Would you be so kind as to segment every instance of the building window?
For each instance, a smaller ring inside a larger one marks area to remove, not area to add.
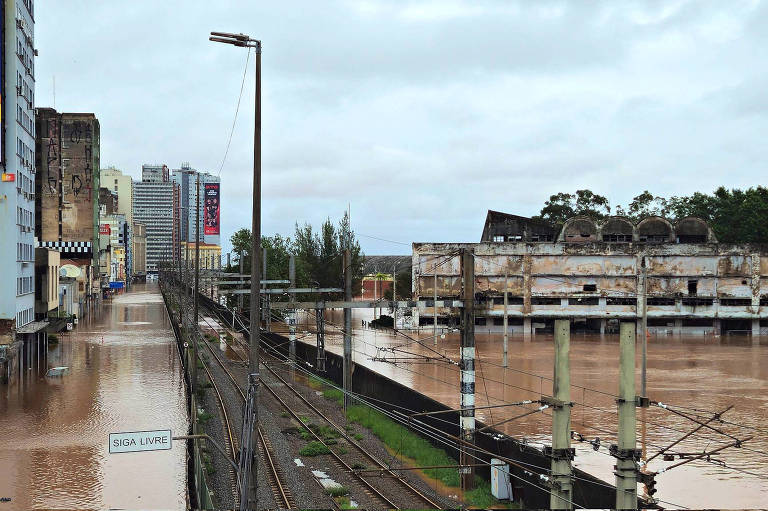
[[[504,238],[506,238],[502,235],[494,235],[493,238],[493,242],[504,242]]]

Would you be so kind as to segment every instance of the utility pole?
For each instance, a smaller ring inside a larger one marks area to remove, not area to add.
[[[461,401],[460,436],[464,441],[474,444],[475,436],[475,367],[474,310],[474,255],[472,249],[461,249],[461,266],[463,279],[462,298],[463,302],[462,315],[461,356],[460,362],[461,378],[460,383]],[[463,492],[469,491],[474,488],[474,468],[469,466],[473,464],[466,445],[460,447],[460,466],[461,488]]]
[[[618,406],[618,446],[611,446],[611,453],[617,458],[616,467],[616,509],[637,509],[637,467],[636,462],[639,458],[640,452],[636,447],[636,407],[635,384],[635,338],[637,328],[635,322],[621,322],[620,327],[619,391]]]
[[[193,318],[191,332],[192,332],[191,343],[193,347],[192,368],[192,372],[191,377],[192,381],[191,388],[193,394],[197,388],[197,367],[198,347],[198,330],[199,322],[198,318],[199,304],[199,281],[200,255],[199,251],[200,237],[199,227],[200,221],[200,178],[198,172],[197,176],[196,187],[197,196],[196,219],[195,263],[194,294]]]
[[[647,310],[647,270],[645,257],[641,257],[642,292],[640,297],[642,312],[640,333],[641,337],[642,349],[641,354],[642,358],[641,363],[641,396],[647,397]]]
[[[393,282],[392,291],[393,289],[392,298],[395,303],[393,310],[393,331],[397,331],[397,306],[396,283],[396,270],[397,266],[396,263],[393,267]]]
[[[240,279],[245,279],[244,268],[244,252],[242,249],[240,252],[239,264],[240,270],[239,269],[240,275]],[[244,312],[244,294],[238,294],[238,305],[237,307],[240,312]],[[235,314],[233,310],[233,327],[235,327],[234,318]]]
[[[262,316],[263,317],[266,331],[268,332],[270,331],[270,327],[269,323],[270,321],[269,314],[270,316],[269,305],[269,297],[267,293],[264,293],[263,297]],[[263,256],[262,261],[263,267],[262,276],[263,274],[263,279],[267,280],[267,248],[263,246]],[[264,284],[262,289],[266,290],[266,284]]]
[[[572,472],[571,461],[573,457],[570,440],[570,416],[571,412],[570,391],[570,366],[569,355],[570,333],[570,320],[566,319],[555,319],[554,356],[553,406],[551,462],[552,481],[553,485],[550,500],[550,509],[572,509]]]
[[[504,368],[508,367],[508,275],[505,269],[504,280],[503,303],[504,307],[503,318],[503,366]]]
[[[247,485],[242,485],[241,509],[258,509],[257,473],[258,467],[257,452],[258,454],[257,433],[259,426],[259,358],[258,353],[260,337],[259,318],[259,298],[260,274],[259,261],[261,249],[260,242],[261,204],[261,41],[255,40],[246,35],[212,32],[210,40],[234,45],[240,47],[255,48],[255,100],[252,214],[252,234],[251,251],[252,257],[250,291],[250,323],[249,390],[249,401],[246,405],[246,410],[251,410],[253,414],[244,416],[243,436],[248,440],[247,448],[244,443],[241,444],[245,456],[241,456],[241,467],[247,471]]]
[[[293,372],[295,368],[296,358],[296,309],[292,309],[288,311],[289,327],[289,358],[291,366],[291,371]],[[289,273],[290,287],[295,290],[295,257],[292,253],[289,257]],[[291,302],[296,302],[296,294],[291,292],[290,297]]]
[[[438,315],[437,304],[437,269],[436,264],[437,258],[436,255],[433,261],[433,279],[434,277],[433,286],[434,314],[433,319],[434,341],[433,343],[436,347],[438,343],[437,332]]]
[[[344,324],[343,357],[343,375],[344,405],[345,411],[352,403],[349,394],[351,392],[352,368],[352,310],[348,307],[343,308]],[[344,291],[345,301],[349,303],[352,299],[351,251],[348,248],[344,250],[343,262],[344,268]]]

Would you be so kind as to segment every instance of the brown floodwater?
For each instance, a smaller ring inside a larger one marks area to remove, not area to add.
[[[184,509],[186,505],[186,454],[183,442],[175,442],[171,450],[139,453],[108,454],[108,436],[110,432],[171,429],[174,434],[185,434],[187,429],[186,401],[182,373],[172,333],[157,285],[135,285],[131,291],[106,302],[89,318],[82,319],[72,332],[60,336],[58,345],[50,345],[47,353],[30,360],[22,378],[14,385],[0,387],[0,496],[13,499],[8,503],[0,503],[0,511],[35,509],[88,509],[123,508]],[[69,373],[58,379],[43,376],[47,367],[69,366]]]
[[[657,498],[685,507],[746,508],[764,507],[768,501],[768,340],[743,336],[670,336],[650,338],[648,344],[648,392],[650,399],[674,406],[716,411],[733,406],[722,418],[738,425],[711,423],[715,427],[738,438],[755,437],[740,448],[729,448],[711,457],[709,461],[695,461],[657,475]],[[572,429],[590,440],[600,437],[601,446],[597,452],[586,442],[574,442],[577,453],[574,465],[610,483],[614,482],[613,467],[615,459],[608,455],[608,445],[616,441],[617,418],[615,396],[618,392],[618,335],[575,334],[571,336]],[[459,406],[459,370],[452,362],[459,361],[459,338],[456,332],[446,334],[434,348],[431,328],[408,332],[418,343],[386,331],[361,328],[361,320],[372,320],[372,311],[354,310],[353,360],[455,408]],[[537,335],[526,341],[520,336],[509,336],[508,367],[502,368],[502,335],[482,333],[478,330],[476,336],[477,356],[476,406],[516,402],[552,394],[553,344],[551,335]],[[647,459],[695,427],[694,422],[659,407],[638,410],[638,442],[642,440]],[[548,409],[498,427],[506,433],[538,446],[550,444],[552,419]],[[714,449],[733,441],[729,437],[704,429],[676,446],[677,451],[691,453]],[[491,424],[520,414],[536,405],[476,411],[478,419]],[[338,329],[327,328],[326,349],[340,354],[342,347]],[[657,471],[681,460],[665,461],[659,457],[649,463],[650,470]],[[299,337],[314,330],[314,317],[300,324]],[[329,320],[338,325],[342,323],[340,311],[333,311]],[[441,358],[440,362],[415,361],[417,355]],[[374,361],[373,357],[399,358],[395,363]],[[638,344],[638,395],[640,387],[639,376],[640,349]],[[308,335],[302,342],[315,343],[314,336]],[[382,347],[396,347],[396,351],[384,352]]]

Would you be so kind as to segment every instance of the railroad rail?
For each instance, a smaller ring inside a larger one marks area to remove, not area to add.
[[[297,506],[291,493],[284,481],[284,476],[279,466],[275,461],[276,457],[273,448],[269,442],[261,427],[258,428],[258,443],[259,453],[264,461],[269,470],[268,475],[269,484],[276,504],[281,508],[295,509]],[[217,362],[235,388],[243,403],[246,403],[246,397],[244,392],[238,383],[235,377],[207,342],[203,341],[201,342],[207,346],[208,350]]]
[[[412,485],[399,474],[390,470],[387,466],[348,435],[344,428],[339,426],[324,414],[297,390],[277,373],[274,369],[262,361],[261,364],[286,388],[290,390],[292,394],[302,401],[305,406],[337,432],[352,447],[402,486],[412,495],[428,506],[435,509],[441,509],[441,506]],[[332,449],[328,446],[322,438],[309,428],[304,427],[315,439],[327,447],[338,466],[354,476],[361,484],[368,495],[382,502],[387,508],[400,509],[395,503],[374,487],[372,483],[361,474],[350,466]],[[268,391],[299,424],[304,424],[297,413],[268,385],[262,380],[263,387]],[[214,312],[225,325],[227,323],[218,311],[214,309]],[[267,353],[262,349],[262,353],[277,361],[282,362],[271,354]],[[235,342],[243,343],[235,338]],[[248,349],[248,345],[244,345],[244,349]],[[231,373],[225,369],[232,379]],[[213,352],[209,345],[209,350]],[[218,360],[218,355],[214,355]]]
[[[236,437],[233,433],[232,428],[223,398],[217,385],[205,361],[200,358],[203,368],[214,391],[217,397],[217,401],[222,411],[223,422],[227,443],[230,448],[230,456],[236,464],[236,461],[234,454],[237,450]],[[232,468],[232,489],[236,502],[238,499],[240,489],[237,475]]]

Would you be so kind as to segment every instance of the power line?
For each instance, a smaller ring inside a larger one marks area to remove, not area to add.
[[[217,175],[220,175],[226,160],[230,147],[236,122],[238,115],[242,97],[248,66],[251,50],[250,46],[247,52],[243,75],[235,113],[233,119],[224,155],[221,162]]]

